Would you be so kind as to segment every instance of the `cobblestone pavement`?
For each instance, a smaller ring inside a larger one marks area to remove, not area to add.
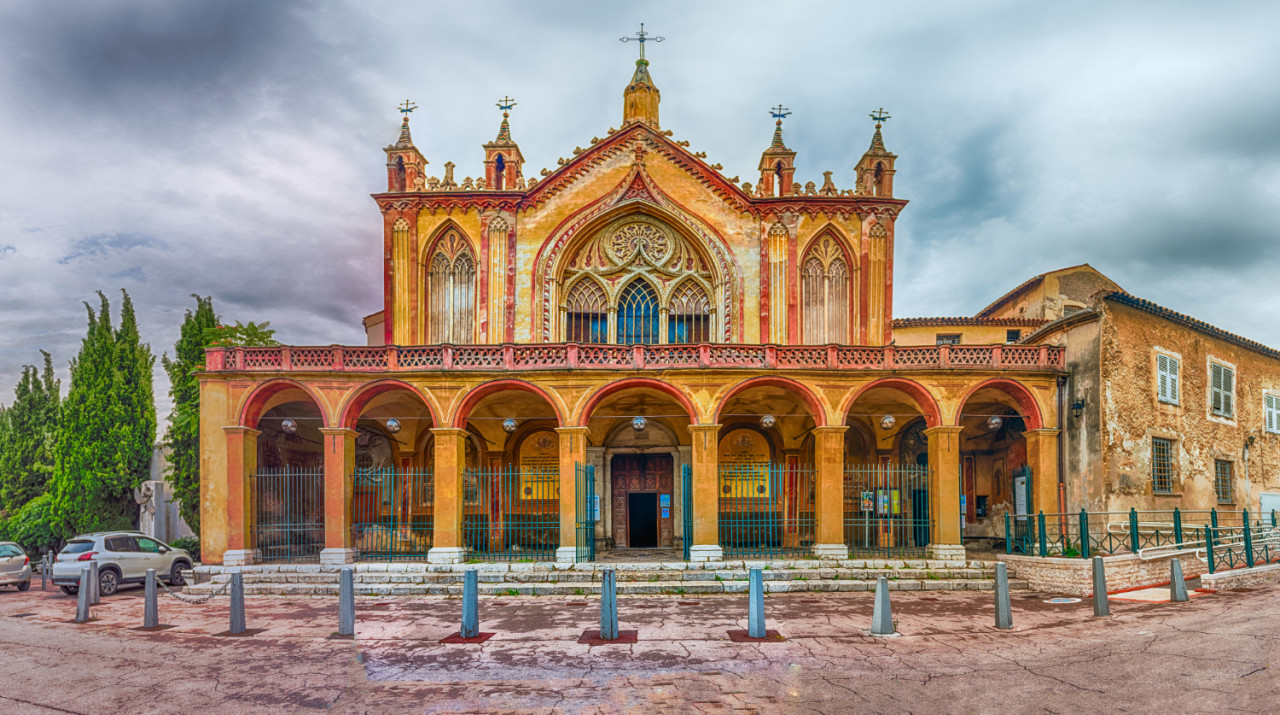
[[[481,600],[481,630],[497,634],[483,645],[445,645],[438,640],[456,630],[461,602],[442,598],[360,598],[356,641],[328,638],[336,628],[336,599],[272,597],[247,598],[248,628],[264,630],[249,637],[217,636],[227,628],[228,599],[223,596],[206,605],[187,605],[162,595],[161,622],[174,628],[141,633],[142,597],[136,588],[102,600],[91,624],[73,625],[75,600],[55,592],[0,592],[0,712],[291,712],[326,709],[342,712],[645,711],[890,712],[1211,711],[1274,712],[1280,699],[1280,588],[1210,594],[1182,604],[1112,603],[1112,618],[1092,619],[1090,603],[1050,605],[1043,594],[1014,594],[1014,630],[995,631],[990,593],[894,593],[894,611],[902,637],[886,639],[865,636],[871,613],[870,593],[769,595],[766,600],[768,627],[782,632],[785,643],[730,643],[725,631],[747,627],[745,597],[639,597],[619,599],[621,628],[639,630],[638,644],[591,646],[576,643],[583,631],[598,627],[598,600],[498,596]]]

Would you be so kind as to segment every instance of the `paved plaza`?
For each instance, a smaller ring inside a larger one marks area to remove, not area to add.
[[[436,597],[359,598],[356,639],[336,639],[337,598],[248,597],[248,637],[227,637],[228,600],[225,594],[204,605],[189,605],[161,595],[161,631],[142,632],[143,602],[141,589],[124,590],[95,607],[91,624],[73,624],[75,600],[53,591],[40,592],[38,581],[31,593],[0,592],[0,710],[7,713],[208,712],[213,713],[334,711],[339,712],[644,712],[732,711],[814,712],[1271,711],[1280,697],[1280,589],[1264,588],[1206,594],[1182,604],[1112,601],[1112,618],[1093,619],[1090,601],[1054,605],[1046,594],[1014,593],[1014,630],[995,631],[991,593],[894,593],[893,607],[901,638],[870,638],[871,593],[771,594],[766,600],[768,626],[785,636],[785,642],[733,644],[725,632],[746,627],[746,596],[620,598],[620,627],[639,631],[635,645],[578,645],[582,632],[599,627],[597,599],[505,596],[480,599],[481,630],[496,634],[482,645],[438,643],[457,628],[461,600]]]

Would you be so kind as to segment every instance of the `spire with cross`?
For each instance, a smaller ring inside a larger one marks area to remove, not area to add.
[[[409,128],[409,114],[417,108],[417,105],[410,100],[406,99],[402,104],[398,105],[399,109],[403,117],[400,135],[397,142],[394,146],[400,148],[405,148],[412,147],[413,145]]]
[[[782,137],[782,121],[793,112],[780,104],[776,107],[770,109],[770,115],[776,119],[776,123],[775,132],[771,146],[771,149],[781,149],[786,150]]]
[[[883,122],[891,118],[891,116],[887,114],[885,109],[882,106],[881,108],[873,112],[868,116],[876,122],[877,129],[879,128]]]
[[[876,122],[875,126],[875,130],[869,152],[877,154],[889,154],[884,144],[881,132],[882,123],[891,118],[883,107],[881,108],[870,113],[869,117]]]
[[[512,142],[508,120],[509,116],[509,111],[517,104],[513,99],[504,94],[504,98],[498,101],[496,105],[502,112],[503,117],[499,132],[496,141],[501,142]]]
[[[619,38],[623,43],[634,41],[639,43],[639,58],[638,62],[645,62],[644,47],[644,42],[660,42],[666,39],[661,36],[652,36],[644,30],[644,23],[641,23],[640,29],[635,36],[626,36]]]

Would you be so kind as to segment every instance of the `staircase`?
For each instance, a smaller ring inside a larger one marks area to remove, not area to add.
[[[995,561],[864,560],[828,561],[809,560],[781,561],[730,561],[703,563],[672,562],[662,563],[493,563],[444,565],[420,563],[361,562],[353,565],[356,595],[378,596],[413,595],[461,595],[464,571],[476,569],[481,595],[539,595],[568,596],[598,594],[601,571],[609,567],[617,571],[617,590],[620,595],[696,595],[747,592],[749,568],[763,568],[766,592],[828,592],[873,590],[878,577],[887,577],[890,591],[988,591],[994,588]],[[229,581],[233,572],[242,572],[246,595],[337,596],[340,567],[315,564],[271,564],[240,567],[200,566],[195,569],[197,583],[186,588],[191,595],[209,594]],[[1029,589],[1026,580],[1010,579],[1010,589]]]

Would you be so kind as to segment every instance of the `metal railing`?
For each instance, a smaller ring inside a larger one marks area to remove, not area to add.
[[[434,520],[434,486],[431,469],[414,469],[406,470],[393,468],[360,469],[353,472],[352,542],[361,559],[372,560],[424,559],[433,542]]]
[[[253,545],[260,561],[317,561],[324,542],[324,475],[322,470],[285,467],[278,469],[260,469],[250,476],[250,491],[254,506],[254,520],[250,528]]]
[[[516,561],[553,560],[559,544],[559,471],[557,467],[506,467],[469,469],[464,472],[464,538],[473,560]]]
[[[929,511],[929,469],[921,466],[888,464],[884,465],[860,465],[846,468],[844,478],[844,543],[849,546],[851,556],[865,558],[922,558],[926,556],[932,529]]]
[[[594,561],[596,557],[595,528],[599,517],[598,498],[595,491],[595,465],[585,465],[577,462],[575,469],[576,508],[575,561],[580,563]]]
[[[813,546],[816,529],[814,506],[814,472],[810,465],[756,464],[719,464],[718,533],[724,556],[769,557],[810,554]]]
[[[681,493],[682,515],[682,536],[683,556],[685,561],[689,561],[691,556],[691,548],[693,544],[693,515],[692,468],[691,464],[682,464],[681,469]]]

